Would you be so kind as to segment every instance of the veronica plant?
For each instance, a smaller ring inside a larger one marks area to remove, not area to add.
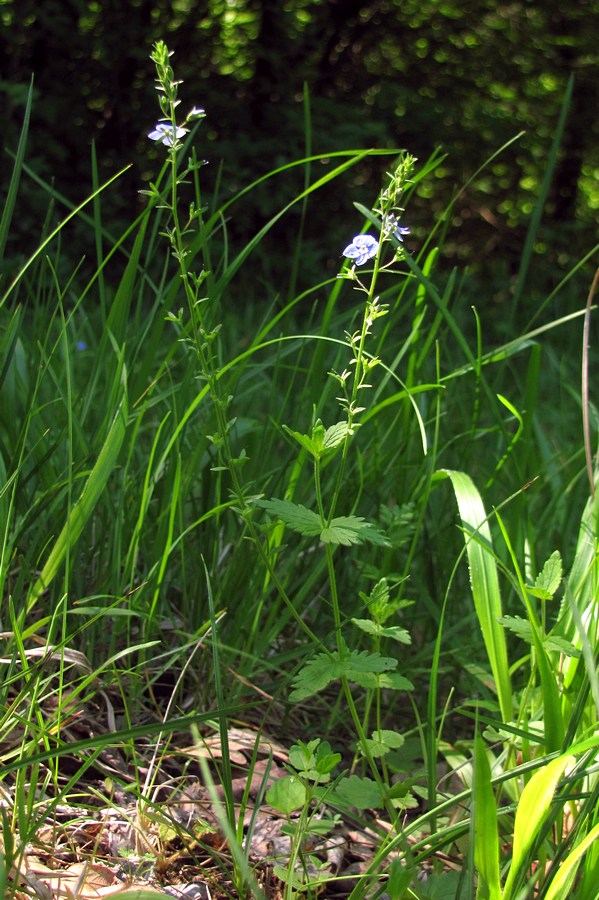
[[[368,543],[381,546],[390,545],[385,536],[375,525],[356,515],[337,513],[343,499],[346,503],[346,484],[352,440],[360,427],[373,372],[381,361],[366,349],[376,321],[387,314],[387,306],[381,303],[377,292],[379,279],[386,272],[396,273],[395,266],[404,256],[403,239],[410,231],[399,223],[399,199],[410,179],[415,160],[407,154],[401,158],[369,219],[379,230],[379,238],[369,234],[357,234],[342,253],[350,261],[339,277],[351,282],[365,298],[360,328],[345,334],[349,356],[345,369],[329,372],[337,387],[341,418],[328,427],[318,418],[309,433],[301,433],[284,426],[287,433],[312,459],[315,510],[286,499],[261,500],[257,503],[292,530],[306,537],[318,537],[325,553],[334,629],[334,649],[325,648],[307,661],[297,674],[290,697],[291,701],[303,701],[339,681],[357,738],[355,764],[362,759],[367,763],[368,775],[364,777],[354,774],[340,777],[327,797],[338,807],[352,806],[360,809],[384,807],[392,820],[408,802],[404,785],[390,786],[384,763],[385,755],[403,744],[402,734],[382,728],[380,700],[382,690],[409,690],[413,685],[398,672],[398,660],[379,653],[381,637],[408,643],[410,639],[405,630],[384,623],[398,608],[400,602],[390,599],[390,588],[382,578],[369,596],[360,595],[369,613],[369,619],[355,619],[353,624],[373,638],[373,652],[351,650],[344,634],[344,617],[338,585],[335,554],[339,547]],[[293,775],[281,783],[269,801],[286,813],[291,809],[305,809],[305,794],[298,798],[297,779]],[[325,496],[321,471],[335,458],[336,468],[329,497]],[[362,712],[358,711],[352,688],[355,684],[366,691],[366,701]],[[374,708],[376,727],[371,731],[370,720]],[[372,268],[357,271],[370,263]]]

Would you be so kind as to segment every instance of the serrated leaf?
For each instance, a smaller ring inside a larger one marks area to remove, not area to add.
[[[553,594],[543,588],[531,587],[526,588],[528,594],[531,596],[541,600],[541,601],[545,602],[549,601],[553,599]]]
[[[378,653],[369,654],[365,651],[359,651],[345,652],[342,657],[337,650],[329,654],[320,654],[308,661],[294,678],[294,688],[288,698],[293,702],[298,702],[321,691],[331,683],[344,677],[353,682],[365,687],[364,680],[376,673],[382,673],[397,667],[397,660],[382,656]]]
[[[301,504],[296,504],[290,501],[275,499],[270,500],[258,500],[257,505],[267,510],[271,515],[282,520],[292,530],[304,536],[315,536],[320,534],[322,527],[321,517]]]
[[[361,517],[353,516],[340,516],[332,519],[329,526],[322,530],[320,537],[324,543],[339,544],[346,546],[363,543],[367,541],[371,543],[388,546],[388,542],[384,535]]]
[[[500,618],[499,622],[526,642],[532,646],[534,642],[531,625],[528,621],[520,617],[505,616]],[[542,642],[546,651],[562,653],[567,656],[579,658],[581,651],[570,642],[558,636],[549,635],[542,638]]]
[[[376,783],[371,778],[361,778],[355,774],[349,777],[341,779],[333,793],[334,799],[344,805],[350,806],[360,809],[371,809],[376,808],[382,805],[382,799],[380,791]]]
[[[544,639],[543,644],[548,651],[554,651],[570,657],[579,658],[582,652],[569,641],[558,636],[550,635]]]
[[[531,626],[529,622],[521,617],[517,616],[503,616],[498,619],[499,623],[527,642],[532,644],[533,639]]]
[[[385,672],[376,676],[377,683],[376,687],[380,689],[384,689],[408,691],[414,690],[414,684],[398,672]]]
[[[409,632],[405,629],[399,626],[393,626],[385,627],[378,623],[368,619],[362,619],[352,618],[351,620],[359,629],[368,634],[378,637],[388,637],[401,643],[406,644],[411,644],[411,639]]]
[[[368,749],[373,757],[382,757],[394,749],[400,748],[404,743],[404,739],[402,735],[397,732],[391,730],[381,729],[373,732],[370,739],[365,740]]]
[[[543,591],[550,595],[548,597],[553,597],[558,589],[562,579],[562,561],[559,551],[554,551],[545,563],[542,570],[535,580],[534,589]]]
[[[347,421],[339,422],[325,429],[322,423],[319,419],[314,425],[311,436],[293,430],[283,424],[284,431],[295,440],[316,459],[320,459],[324,455],[337,448],[345,439],[348,434],[352,434],[356,426],[350,427]]]
[[[349,434],[350,436],[357,427],[355,423],[350,430],[350,428],[347,421],[341,421],[326,429],[324,436],[324,446],[325,450],[330,450],[335,448],[341,444]]]
[[[285,432],[300,444],[300,446],[313,456],[319,458],[322,448],[322,442],[312,436],[295,431],[284,425],[282,426]]]
[[[290,528],[298,534],[310,537],[319,536],[324,543],[345,545],[360,544],[366,541],[377,544],[388,546],[386,538],[372,525],[364,521],[363,517],[351,516],[344,516],[333,518],[328,526],[323,529],[320,515],[300,504],[289,501],[277,499],[265,500],[261,499],[256,501],[257,505],[267,510],[272,516],[281,520]]]

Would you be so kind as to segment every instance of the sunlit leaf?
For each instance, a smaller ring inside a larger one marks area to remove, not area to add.
[[[476,900],[501,900],[498,833],[497,826],[497,806],[491,782],[491,772],[485,745],[478,733],[475,739],[474,766],[474,834],[475,838],[474,859],[479,876]]]
[[[562,755],[552,760],[534,774],[523,790],[516,813],[513,838],[512,861],[504,889],[503,900],[509,900],[513,895],[514,887],[520,870],[528,864],[528,854],[549,812],[556,787],[566,768],[576,760],[573,755]]]
[[[294,678],[294,688],[290,695],[290,701],[295,702],[301,701],[321,691],[331,683],[344,677],[351,681],[362,685],[365,678],[394,669],[397,665],[397,660],[382,656],[378,653],[369,654],[365,651],[360,652],[354,651],[340,655],[337,650],[329,654],[320,654],[308,661]]]

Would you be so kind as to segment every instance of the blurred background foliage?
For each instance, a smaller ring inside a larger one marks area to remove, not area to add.
[[[413,239],[427,232],[455,194],[445,249],[449,263],[467,263],[482,280],[488,300],[504,301],[520,260],[526,229],[543,174],[569,76],[574,75],[574,90],[556,173],[536,247],[538,291],[548,291],[566,269],[596,242],[599,205],[598,0],[543,0],[258,0],[0,0],[2,52],[0,57],[4,147],[15,152],[21,126],[26,93],[33,73],[35,96],[27,158],[30,169],[72,201],[79,202],[92,190],[91,144],[95,146],[102,180],[129,162],[133,166],[103,201],[104,214],[115,231],[130,222],[143,201],[137,191],[160,170],[165,151],[146,139],[158,116],[149,53],[154,41],[162,37],[173,51],[176,75],[183,80],[181,111],[200,105],[208,112],[195,146],[211,164],[203,170],[206,195],[224,200],[257,177],[309,151],[316,153],[371,146],[404,147],[424,162],[438,146],[445,155],[444,163],[412,199],[404,221],[413,228]],[[312,200],[306,220],[303,267],[307,285],[337,271],[341,249],[361,225],[351,202],[374,203],[386,163],[372,158]],[[284,291],[284,272],[298,233],[300,210],[291,213],[264,244],[253,277],[243,281],[255,301],[262,292]],[[303,185],[305,173],[300,169],[255,193],[252,201],[236,208],[228,229],[231,241],[243,243]],[[7,253],[15,263],[36,247],[48,206],[48,195],[29,179],[22,188],[18,222]],[[525,134],[501,154],[464,190],[459,190],[492,154],[521,131]],[[85,235],[75,234],[67,252],[88,254]],[[2,152],[2,187],[7,183],[12,160]],[[306,94],[309,98],[311,127],[306,131]],[[51,214],[58,219],[63,211],[59,203]]]

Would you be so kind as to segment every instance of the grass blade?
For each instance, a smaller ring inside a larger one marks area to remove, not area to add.
[[[497,570],[487,516],[480,494],[469,476],[462,472],[451,470],[443,470],[443,474],[450,478],[456,498],[465,538],[470,574],[472,596],[496,687],[501,713],[505,722],[511,721],[513,711],[511,683],[504,630],[498,621],[502,615],[502,609]]]
[[[553,879],[545,896],[545,900],[564,900],[569,894],[571,887],[571,883],[581,859],[584,854],[595,840],[599,837],[599,824],[597,824],[573,851],[569,855],[560,867]]]
[[[520,872],[528,863],[528,853],[549,811],[556,787],[566,768],[575,761],[575,757],[569,754],[558,757],[550,762],[541,770],[534,774],[524,789],[518,805],[515,820],[513,841],[512,862],[504,890],[503,900],[509,900],[514,894],[514,887]]]
[[[0,262],[4,256],[4,252],[16,201],[24,159],[29,128],[33,91],[33,77],[28,92],[22,128],[10,182],[0,224]]]
[[[123,366],[122,380],[123,384],[123,397],[118,407],[103,445],[78,500],[71,509],[66,522],[50,553],[41,573],[30,592],[27,604],[27,612],[31,610],[56,575],[62,562],[70,549],[80,536],[98,501],[115,466],[122,443],[125,436],[128,413],[125,373]]]
[[[574,86],[574,75],[571,74],[567,84],[559,117],[554,136],[544,169],[544,175],[538,198],[533,211],[523,250],[512,301],[511,316],[513,321],[522,296],[543,212],[557,160]]]
[[[475,738],[474,759],[474,786],[473,790],[474,806],[474,859],[479,878],[476,896],[478,900],[501,900],[499,861],[499,849],[497,825],[497,806],[491,783],[491,771],[484,743],[478,732]]]

